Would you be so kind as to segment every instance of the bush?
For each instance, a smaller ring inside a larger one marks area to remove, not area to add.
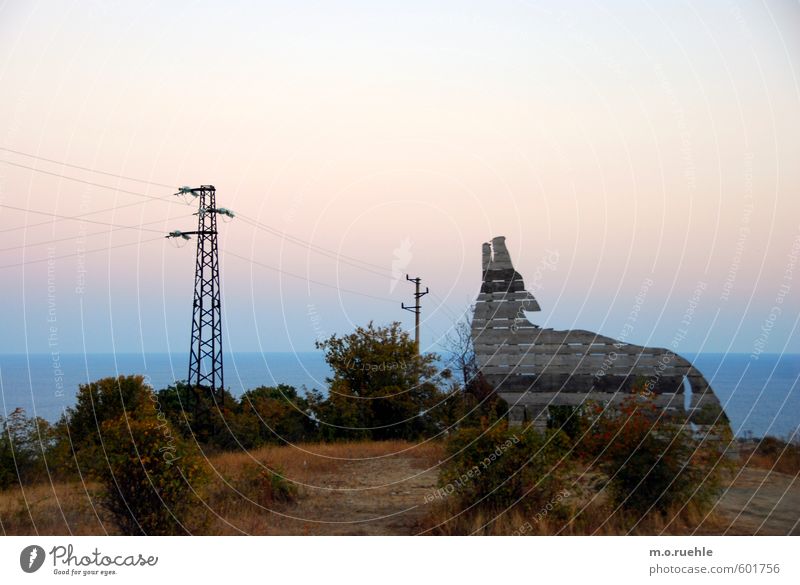
[[[555,430],[560,430],[573,442],[577,441],[587,429],[585,413],[586,406],[582,405],[578,406],[568,405],[550,405],[548,408],[547,428]]]
[[[715,429],[717,434],[704,440],[694,436],[690,427],[655,406],[653,396],[636,395],[626,398],[618,407],[605,409],[597,405],[591,406],[589,429],[578,446],[579,455],[591,465],[598,468],[608,477],[607,488],[613,504],[641,516],[651,511],[665,512],[674,505],[691,504],[701,510],[707,509],[719,492],[724,471],[730,467],[730,462],[723,455],[727,443],[724,428]]]
[[[295,501],[297,496],[297,489],[296,485],[286,480],[281,471],[277,469],[273,471],[261,465],[253,463],[245,466],[240,476],[235,480],[234,485],[239,492],[256,503],[268,508],[276,503],[289,503]]]
[[[121,532],[128,535],[166,535],[192,532],[192,520],[198,516],[192,513],[200,504],[193,492],[207,480],[207,473],[200,459],[173,430],[169,423],[152,418],[140,420],[120,418],[104,422],[101,431],[106,464],[94,472],[103,487],[102,503],[114,518]]]
[[[129,376],[109,377],[87,384],[80,385],[76,398],[76,405],[67,409],[63,419],[69,426],[69,433],[74,444],[80,446],[96,444],[99,431],[104,422],[124,416],[131,418],[150,416],[154,411],[153,391],[144,381],[144,377],[139,374]]]
[[[275,387],[261,387],[245,392],[241,398],[242,417],[248,420],[249,424],[256,429],[255,446],[271,443],[294,443],[314,440],[317,436],[317,424],[308,412],[309,404],[307,400],[299,395],[294,387],[282,384]]]
[[[443,397],[435,383],[437,372],[433,364],[439,357],[435,354],[418,355],[415,343],[397,321],[385,327],[376,327],[371,322],[365,327],[359,327],[351,334],[341,337],[335,335],[315,345],[325,352],[325,358],[334,375],[328,381],[330,390],[327,398],[318,393],[309,393],[309,405],[320,425],[321,436],[330,439],[371,439],[375,440],[410,439],[433,435],[438,432],[437,421],[430,411]]]
[[[504,511],[511,506],[517,504],[519,510],[538,510],[551,501],[563,486],[563,474],[566,469],[566,463],[562,461],[567,449],[567,441],[563,434],[554,432],[540,433],[529,427],[509,429],[503,421],[488,429],[466,428],[454,433],[447,442],[446,448],[448,457],[440,472],[437,496],[455,498],[461,510],[477,504],[482,509],[497,512]]]
[[[28,484],[45,478],[47,472],[44,454],[51,448],[53,432],[49,423],[41,418],[28,418],[23,409],[17,408],[6,418],[0,417],[0,489],[5,489],[15,484]]]

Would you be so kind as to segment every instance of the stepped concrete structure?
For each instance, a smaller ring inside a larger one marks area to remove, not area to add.
[[[686,359],[668,349],[638,346],[585,330],[560,331],[540,327],[529,322],[526,312],[540,311],[539,303],[525,288],[523,278],[514,268],[503,237],[498,237],[483,245],[482,262],[483,280],[474,310],[471,331],[477,365],[487,381],[510,406],[509,419],[511,424],[531,423],[538,427],[545,427],[550,406],[577,406],[588,400],[614,404],[631,394],[635,383],[640,390],[652,395],[657,406],[686,419],[694,425],[704,427],[715,422],[729,422],[720,403],[704,376]]]

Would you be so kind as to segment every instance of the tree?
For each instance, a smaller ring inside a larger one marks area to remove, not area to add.
[[[145,382],[142,375],[132,375],[104,378],[88,384],[79,385],[75,406],[67,409],[63,418],[68,425],[72,442],[79,446],[97,443],[102,422],[122,417],[138,418],[155,414],[155,403],[153,391]]]
[[[242,415],[247,421],[248,425],[255,425],[257,432],[257,444],[310,441],[317,437],[317,423],[309,412],[309,403],[306,398],[299,396],[295,387],[283,384],[273,387],[262,386],[245,392],[240,399]]]
[[[46,421],[38,417],[28,418],[23,408],[17,408],[5,418],[0,417],[0,489],[6,488],[16,483],[24,484],[33,482],[45,476],[46,472],[45,454],[51,447],[53,440],[52,426]]]
[[[226,390],[222,389],[222,397],[215,400],[207,389],[195,387],[183,382],[179,382],[159,391],[156,396],[158,407],[185,438],[210,446],[225,450],[236,450],[255,446],[258,429],[253,421],[242,420],[241,406],[237,399]]]
[[[449,356],[449,361],[461,375],[461,396],[456,393],[456,387],[452,388],[448,402],[446,419],[451,421],[456,414],[457,427],[471,427],[484,425],[505,416],[508,410],[508,404],[496,394],[494,389],[487,381],[478,367],[472,337],[472,322],[469,316],[455,323],[445,339],[445,348]]]
[[[463,387],[466,388],[470,385],[477,374],[478,370],[472,338],[472,324],[471,319],[467,317],[456,322],[450,331],[446,336],[444,345],[446,351],[450,357],[449,361],[453,366],[461,375],[463,382]]]
[[[673,506],[691,504],[699,510],[706,510],[713,503],[721,488],[723,477],[731,466],[723,454],[730,439],[730,432],[721,423],[713,436],[699,436],[679,417],[663,411],[656,406],[654,397],[638,389],[634,394],[625,398],[619,405],[605,408],[598,404],[588,405],[588,421],[579,425],[586,429],[577,445],[577,454],[590,465],[602,471],[608,478],[607,489],[613,503],[622,509],[642,515],[651,511],[666,512]]]
[[[329,391],[327,398],[318,393],[309,394],[309,406],[319,421],[323,436],[327,438],[370,438],[378,440],[403,438],[408,439],[436,432],[435,420],[429,411],[442,396],[434,382],[437,370],[434,364],[439,357],[432,353],[418,355],[413,340],[397,321],[385,327],[378,327],[371,322],[365,327],[359,327],[351,334],[341,337],[334,335],[316,345],[325,352],[325,358],[333,373],[333,377],[328,379]]]
[[[207,482],[208,472],[198,454],[173,430],[168,422],[164,423],[152,418],[139,420],[121,417],[103,422],[101,427],[106,463],[93,473],[103,487],[102,503],[114,518],[122,533],[128,535],[166,535],[192,533],[192,521],[202,522],[202,516],[196,512],[203,506],[194,494]]]

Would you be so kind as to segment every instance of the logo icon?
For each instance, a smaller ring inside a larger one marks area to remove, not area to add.
[[[390,293],[393,292],[399,282],[402,278],[413,256],[412,251],[413,243],[407,236],[393,251],[392,269],[391,270],[392,276],[390,284]]]
[[[20,565],[23,571],[27,573],[33,573],[40,569],[45,560],[45,552],[43,548],[37,545],[30,545],[23,549],[20,555]]]

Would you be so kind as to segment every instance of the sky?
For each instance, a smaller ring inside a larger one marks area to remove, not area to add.
[[[194,209],[173,194],[179,185],[215,184],[218,202],[238,215],[220,227],[225,346],[228,351],[309,351],[317,340],[373,321],[413,327],[413,316],[399,306],[412,301],[407,272],[432,290],[422,301],[422,348],[434,351],[478,294],[482,243],[503,234],[516,267],[543,308],[529,318],[544,327],[587,329],[640,344],[675,347],[679,352],[799,352],[800,230],[800,4],[788,1],[740,2],[397,2],[43,2],[4,2],[0,8],[0,267],[4,296],[0,353],[188,351],[194,264],[194,242],[178,248],[161,236],[170,231],[195,229]]]

